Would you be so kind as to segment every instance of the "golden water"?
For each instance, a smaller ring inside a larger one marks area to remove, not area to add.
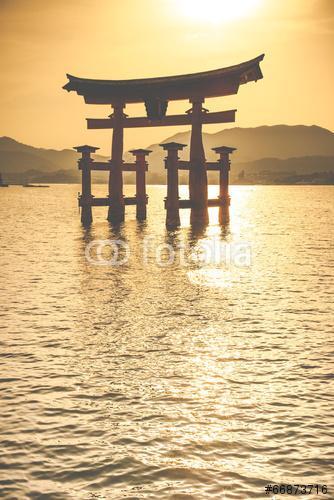
[[[133,208],[127,208],[127,221],[116,234],[105,220],[106,208],[95,208],[92,230],[81,228],[76,203],[77,186],[60,186],[30,190],[15,186],[1,191],[1,321],[0,340],[1,436],[0,498],[23,499],[155,499],[229,499],[268,498],[263,490],[267,483],[328,484],[330,494],[322,498],[334,498],[333,465],[333,255],[333,187],[232,187],[231,225],[222,229],[217,223],[217,209],[211,209],[211,224],[202,234],[190,231],[188,210],[182,213],[182,229],[168,234],[164,226],[163,187],[149,187],[150,203],[147,223],[137,224]],[[93,239],[116,239],[126,242],[131,252],[127,263],[121,266],[95,266],[86,261],[84,249]],[[242,266],[216,261],[203,262],[198,247],[215,239],[230,245],[245,243],[251,250],[251,265]],[[167,243],[175,250],[175,261],[169,265],[159,265],[154,248]],[[152,238],[151,250],[143,258],[143,243],[148,235]],[[105,186],[95,186],[95,193],[105,195]],[[181,263],[180,244],[185,245],[185,260]]]

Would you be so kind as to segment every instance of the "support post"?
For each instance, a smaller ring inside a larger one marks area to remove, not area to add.
[[[165,160],[165,167],[167,170],[167,187],[166,210],[167,210],[166,217],[166,227],[170,229],[176,228],[180,225],[179,206],[179,198],[178,175],[178,151],[181,151],[186,145],[178,143],[172,142],[171,143],[161,144],[159,145],[167,152],[167,156]]]
[[[222,224],[228,222],[229,218],[230,194],[229,196],[229,182],[230,160],[229,155],[233,153],[237,149],[224,146],[220,147],[212,148],[212,150],[219,154],[219,162],[220,166],[219,195],[220,202],[219,211],[219,222]]]
[[[124,103],[115,103],[113,106],[113,123],[114,123],[112,139],[111,166],[109,180],[109,201],[110,201],[108,213],[108,221],[117,224],[124,221],[125,209],[123,193],[123,177],[122,173],[123,153],[123,134],[124,126],[123,122],[125,116],[123,112]]]
[[[92,204],[91,181],[91,164],[93,161],[91,154],[96,152],[99,148],[87,145],[83,145],[72,148],[82,155],[78,162],[78,166],[82,173],[82,191],[81,195],[79,199],[79,206],[81,206],[81,220],[82,224],[86,225],[90,225],[93,219],[92,216]]]
[[[146,157],[153,151],[142,149],[138,149],[129,151],[135,156],[136,164],[136,216],[137,220],[145,220],[147,216],[147,205],[146,182],[146,172],[148,169],[148,165],[146,161]]]
[[[208,224],[208,190],[207,173],[205,163],[205,155],[202,137],[202,124],[204,111],[202,107],[204,100],[202,97],[197,99],[191,99],[192,108],[189,112],[191,115],[191,131],[190,154],[189,188],[189,194],[192,204],[190,220],[191,224]]]

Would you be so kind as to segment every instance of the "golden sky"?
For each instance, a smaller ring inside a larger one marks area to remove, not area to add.
[[[103,152],[109,154],[111,131],[86,131],[85,117],[105,117],[111,112],[108,106],[86,106],[80,96],[62,90],[68,73],[83,77],[120,79],[170,75],[197,72],[223,67],[250,59],[264,52],[266,56],[262,66],[265,79],[241,87],[238,96],[207,100],[204,106],[213,111],[238,108],[236,126],[251,127],[266,124],[315,124],[334,130],[333,84],[334,78],[333,52],[334,44],[334,0],[55,0],[0,0],[1,27],[0,31],[1,65],[0,135],[6,135],[31,145],[61,149],[83,143],[101,146]],[[182,127],[162,128],[126,130],[125,147],[145,147],[186,128]],[[168,112],[182,112],[189,108],[189,102],[170,103]],[[126,112],[131,116],[144,114],[144,107],[139,104],[126,107]],[[204,131],[213,132],[223,129],[225,125],[207,125]]]

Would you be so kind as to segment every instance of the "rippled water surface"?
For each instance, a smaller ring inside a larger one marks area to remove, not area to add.
[[[211,225],[203,232],[190,231],[187,211],[183,211],[182,229],[168,233],[164,228],[163,187],[150,187],[149,217],[145,225],[136,223],[133,208],[128,208],[126,224],[115,233],[105,220],[106,208],[95,208],[92,230],[81,228],[75,199],[79,186],[55,186],[45,189],[2,188],[1,193],[1,328],[0,332],[1,432],[1,498],[93,499],[228,499],[269,498],[263,490],[267,483],[309,483],[328,484],[330,494],[322,498],[334,498],[333,435],[333,247],[333,187],[232,187],[231,223],[222,229],[217,223],[216,209],[211,209]],[[92,265],[85,259],[85,246],[93,240],[114,238],[124,241],[131,251],[127,263],[118,267]],[[251,266],[220,258],[202,259],[201,247],[215,242],[251,245]],[[170,247],[176,252],[170,266],[162,258]],[[105,186],[96,186],[95,193],[105,194]],[[149,250],[143,246],[149,235],[151,239]]]

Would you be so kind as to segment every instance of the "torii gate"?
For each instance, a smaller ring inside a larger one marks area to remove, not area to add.
[[[145,172],[147,168],[146,157],[151,151],[141,149],[132,151],[136,159],[135,163],[123,163],[123,128],[166,126],[177,125],[191,125],[190,158],[188,162],[178,160],[178,152],[186,145],[172,143],[160,145],[167,151],[166,166],[168,173],[168,190],[166,202],[168,226],[177,226],[179,222],[179,208],[191,208],[191,223],[208,223],[208,206],[219,206],[221,214],[229,202],[228,186],[229,154],[235,150],[224,146],[213,149],[221,156],[218,162],[206,162],[202,138],[202,125],[206,124],[234,122],[236,110],[209,113],[203,106],[205,98],[227,96],[237,94],[240,85],[263,78],[259,63],[265,58],[263,54],[254,59],[234,66],[216,70],[186,75],[130,80],[102,80],[81,78],[67,75],[69,81],[63,88],[69,91],[75,91],[82,96],[87,104],[112,105],[113,113],[106,119],[87,119],[88,129],[113,129],[111,160],[103,163],[94,161],[91,156],[98,148],[87,146],[81,146],[74,148],[83,155],[79,162],[79,167],[82,171],[82,194],[78,201],[82,209],[82,222],[86,224],[92,221],[91,206],[108,206],[108,220],[113,223],[121,223],[124,219],[125,205],[137,205],[137,218],[141,219],[146,218],[146,199]],[[109,196],[105,198],[94,198],[91,193],[90,170],[102,170],[109,171]],[[220,170],[220,197],[215,200],[208,200],[207,179],[207,170]],[[123,171],[135,171],[137,175],[136,186],[137,190],[135,198],[123,198]],[[189,200],[178,200],[178,169],[189,169]],[[173,100],[189,100],[193,107],[183,115],[166,115],[168,102]],[[127,103],[145,103],[147,117],[129,117],[123,113]]]

